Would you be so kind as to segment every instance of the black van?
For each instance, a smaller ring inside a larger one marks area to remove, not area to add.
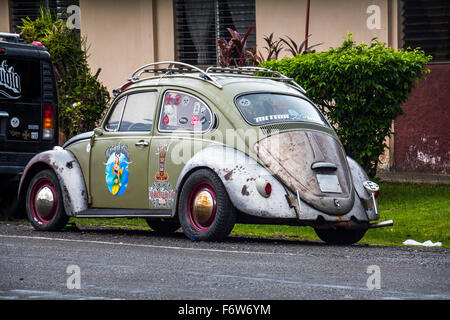
[[[58,143],[58,114],[55,78],[50,55],[40,43],[25,44],[18,34],[0,33],[0,182],[0,211],[11,213],[15,208],[16,193],[21,174],[28,161],[37,153],[50,149]]]

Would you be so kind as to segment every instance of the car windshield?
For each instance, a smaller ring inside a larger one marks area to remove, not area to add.
[[[236,105],[246,120],[253,125],[261,125],[270,123],[292,121],[301,121],[317,123],[323,125],[328,126],[327,122],[315,106],[306,100],[296,96],[282,94],[268,93],[256,93],[239,96],[236,100]]]

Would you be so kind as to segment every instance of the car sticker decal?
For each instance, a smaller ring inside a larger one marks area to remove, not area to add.
[[[14,67],[12,66],[9,67],[6,60],[3,60],[0,65],[0,94],[1,94],[10,99],[19,99],[21,96],[21,80],[19,74],[14,71]]]
[[[193,126],[197,125],[197,124],[199,120],[199,116],[197,115],[193,115],[191,121],[191,125]]]
[[[117,196],[121,196],[126,190],[128,185],[129,175],[129,165],[130,163],[128,147],[119,143],[106,149],[105,156],[106,154],[106,162],[105,166],[106,182],[108,188],[112,195]]]
[[[157,152],[159,163],[159,169],[155,176],[154,182],[150,188],[149,186],[149,200],[153,203],[154,207],[159,208],[171,208],[173,204],[175,196],[175,193],[168,179],[169,175],[165,171],[165,162],[169,144],[165,143],[161,143],[157,148]]]

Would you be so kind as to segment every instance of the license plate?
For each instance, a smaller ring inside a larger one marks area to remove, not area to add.
[[[338,177],[335,175],[318,174],[316,175],[319,185],[320,189],[322,192],[341,193],[342,193],[342,190],[338,180]]]

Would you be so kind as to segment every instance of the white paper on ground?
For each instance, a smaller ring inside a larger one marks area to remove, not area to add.
[[[440,246],[438,247],[442,246],[442,243],[440,242],[433,243],[432,241],[428,240],[422,243],[419,242],[412,239],[409,239],[403,242],[404,245],[411,245],[424,246],[429,247]]]

